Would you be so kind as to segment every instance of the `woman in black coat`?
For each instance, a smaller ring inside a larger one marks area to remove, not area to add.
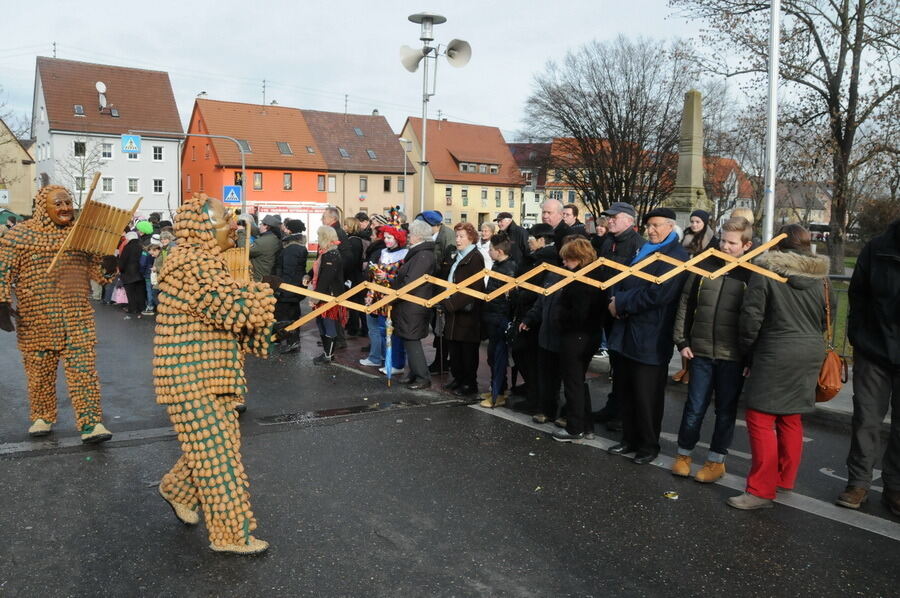
[[[409,388],[414,390],[425,389],[431,386],[430,375],[421,340],[430,334],[431,309],[402,299],[393,302],[391,314],[395,335],[403,339],[410,371],[408,376],[402,379],[401,383],[409,384]],[[433,275],[435,268],[434,243],[431,239],[431,227],[425,221],[418,220],[411,222],[407,246],[409,251],[392,284],[393,289],[400,289],[426,275]],[[409,293],[423,299],[430,299],[433,295],[432,285],[424,282]]]
[[[482,301],[464,293],[455,293],[438,304],[443,309],[446,319],[443,332],[443,336],[449,350],[451,373],[454,379],[444,387],[458,396],[469,396],[477,394],[477,383],[478,351],[481,338],[481,311]],[[472,223],[462,222],[454,226],[456,250],[447,279],[454,283],[459,283],[484,270],[484,260],[475,243],[479,237]],[[484,280],[482,276],[467,287],[482,292],[484,291]]]
[[[364,261],[365,244],[363,240],[359,221],[354,217],[348,217],[344,219],[343,228],[347,235],[347,239],[342,242],[342,256],[345,261],[344,266],[344,276],[353,288],[364,281],[363,267]],[[365,314],[356,310],[349,310],[347,329],[347,335],[366,337],[368,333]],[[363,290],[349,300],[359,304],[363,304],[366,292]]]
[[[308,250],[306,246],[305,225],[301,220],[287,219],[283,225],[282,249],[276,263],[275,274],[282,282],[301,287],[303,277],[306,271],[308,255]],[[275,308],[275,317],[278,322],[292,322],[300,318],[302,314],[300,296],[296,294],[284,291],[276,291],[277,302]],[[286,334],[281,342],[279,350],[282,353],[289,353],[300,349],[300,328]]]
[[[143,250],[137,232],[132,231],[124,235],[127,241],[118,258],[119,277],[128,298],[127,313],[134,314],[140,314],[145,307],[146,293],[146,284],[140,268],[140,259]]]

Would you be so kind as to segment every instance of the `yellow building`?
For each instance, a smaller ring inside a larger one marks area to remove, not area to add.
[[[522,210],[523,178],[510,150],[498,128],[430,119],[427,123],[426,167],[424,203],[421,196],[420,177],[410,180],[412,193],[410,213],[414,215],[424,210],[438,210],[444,215],[445,223],[470,222],[476,225],[494,219],[499,212],[511,212],[517,219]],[[422,119],[409,117],[404,125],[401,136],[411,142],[410,158],[418,164],[421,160]]]
[[[20,215],[31,215],[33,198],[35,191],[35,165],[34,158],[26,147],[12,132],[0,118],[0,210],[6,209]]]

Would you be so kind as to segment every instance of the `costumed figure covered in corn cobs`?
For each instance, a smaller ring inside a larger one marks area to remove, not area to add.
[[[113,436],[103,425],[100,401],[100,385],[95,363],[96,336],[93,310],[89,303],[90,279],[106,285],[115,274],[115,257],[102,257],[81,251],[69,250],[62,253],[52,269],[48,270],[75,220],[72,196],[63,186],[50,185],[42,188],[35,197],[34,218],[16,226],[0,239],[0,329],[17,332],[18,345],[22,354],[27,377],[31,424],[29,434],[36,437],[48,435],[57,419],[56,383],[58,363],[62,359],[77,426],[84,443],[96,443],[108,440]],[[14,294],[16,302],[15,309],[12,304]]]
[[[175,221],[176,247],[170,252],[159,276],[159,299],[153,362],[157,402],[165,405],[184,452],[175,465],[162,479],[158,490],[184,524],[197,524],[202,509],[213,550],[250,555],[264,551],[269,544],[250,535],[257,523],[250,508],[247,477],[241,464],[240,435],[234,404],[242,401],[247,389],[243,368],[245,353],[267,356],[273,336],[275,298],[271,287],[264,283],[236,281],[229,273],[219,253],[235,245],[235,227],[221,201],[196,194],[179,209]]]

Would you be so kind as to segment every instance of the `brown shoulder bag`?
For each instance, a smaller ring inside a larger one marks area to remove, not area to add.
[[[827,402],[837,395],[848,378],[848,369],[846,361],[837,352],[832,342],[833,335],[830,300],[830,290],[826,279],[824,291],[826,312],[826,354],[819,373],[816,390],[816,402]]]

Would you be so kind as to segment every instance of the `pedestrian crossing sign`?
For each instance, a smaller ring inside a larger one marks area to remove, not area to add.
[[[223,186],[223,202],[226,204],[241,204],[242,187],[238,185],[232,186]]]
[[[140,135],[127,135],[123,134],[121,137],[121,145],[123,153],[137,154],[141,152],[141,139]]]

